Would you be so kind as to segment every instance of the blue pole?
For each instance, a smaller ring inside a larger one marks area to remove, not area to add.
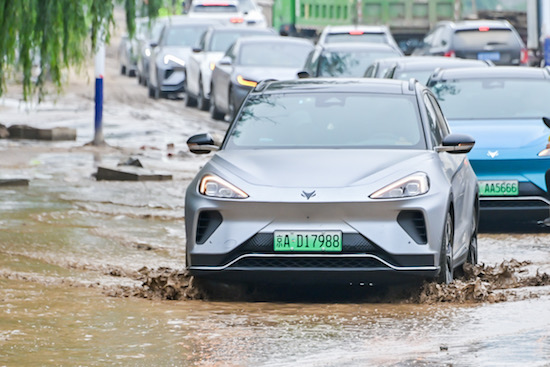
[[[94,129],[95,133],[94,138],[94,145],[98,145],[98,143],[102,143],[97,139],[102,140],[102,128],[103,96],[103,77],[101,76],[96,78],[95,85],[95,118]]]
[[[95,86],[95,110],[94,133],[94,138],[91,144],[98,146],[105,145],[102,126],[103,116],[103,80],[105,68],[105,47],[103,35],[98,36],[98,43],[95,55],[95,75],[96,79]]]

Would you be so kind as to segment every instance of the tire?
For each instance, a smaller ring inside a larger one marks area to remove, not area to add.
[[[150,84],[149,82],[148,87],[148,96],[151,98],[155,98],[155,91],[154,89]]]
[[[185,77],[184,82],[184,86],[185,102],[185,106],[188,107],[193,107],[197,105],[197,99],[192,96],[188,93],[187,78],[188,77]]]
[[[202,78],[199,78],[199,91],[197,101],[197,108],[200,110],[205,111],[209,110],[209,101],[204,95],[204,91],[202,85]]]
[[[453,282],[454,276],[453,250],[453,246],[454,228],[453,219],[449,211],[446,216],[442,239],[439,264],[440,266],[440,271],[437,277],[437,282],[443,284],[449,284]]]
[[[211,87],[211,94],[209,110],[211,115],[212,119],[217,120],[223,120],[224,116],[224,114],[217,109],[214,96],[214,91]]]
[[[478,213],[477,208],[474,207],[474,212],[472,216],[472,226],[473,230],[470,238],[470,242],[468,250],[467,260],[466,261],[468,264],[475,265],[478,263],[478,246],[477,242],[478,226],[478,220],[477,215]]]
[[[236,112],[237,108],[233,99],[232,89],[230,88],[228,92],[228,111],[229,109],[228,116],[228,121],[230,122],[234,119]]]
[[[121,75],[126,75],[126,67],[125,65],[121,65]]]

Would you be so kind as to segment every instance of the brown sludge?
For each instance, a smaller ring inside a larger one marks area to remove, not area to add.
[[[524,287],[550,286],[550,275],[538,272],[534,275],[529,275],[525,268],[532,263],[528,261],[519,262],[513,259],[494,266],[482,264],[474,266],[466,264],[463,269],[464,275],[448,285],[439,284],[434,282],[425,283],[415,292],[398,300],[393,292],[386,293],[387,299],[378,299],[377,302],[398,302],[427,304],[443,302],[452,303],[481,303],[486,302],[493,303],[514,300],[518,298],[512,290]],[[113,296],[132,296],[150,299],[175,300],[188,300],[207,299],[208,291],[204,289],[203,285],[184,271],[167,268],[151,269],[145,267],[139,271],[143,283],[141,287],[112,290],[108,293]],[[522,298],[536,297],[537,295],[531,292]],[[236,287],[235,292],[237,298],[239,292]]]
[[[479,302],[487,302],[491,303],[508,301],[516,298],[514,293],[508,290],[524,287],[543,286],[550,286],[550,276],[546,273],[537,273],[534,275],[529,275],[519,276],[523,273],[527,273],[526,267],[532,263],[529,261],[520,262],[514,259],[500,263],[495,266],[489,266],[484,264],[480,264],[475,266],[465,264],[463,268],[464,274],[463,278],[457,279],[450,285],[445,285],[434,283],[425,283],[423,286],[416,302],[421,303],[449,302],[456,303]],[[533,297],[537,296],[529,294]]]

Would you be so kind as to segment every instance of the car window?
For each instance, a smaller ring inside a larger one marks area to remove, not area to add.
[[[430,135],[433,146],[437,146],[441,144],[444,134],[444,133],[441,129],[441,124],[438,123],[438,117],[434,107],[427,94],[424,94],[423,98],[426,109],[430,131]]]
[[[510,29],[498,29],[485,31],[481,31],[477,29],[465,30],[456,31],[454,35],[454,44],[456,48],[483,48],[486,46],[503,46],[522,47],[518,39]]]
[[[331,33],[326,35],[325,43],[331,43],[354,42],[377,43],[388,43],[385,33],[360,33],[360,31],[356,32],[336,33]]]
[[[169,27],[165,29],[163,36],[163,45],[167,46],[171,46],[192,47],[197,45],[199,40],[203,33],[207,30],[208,26],[206,25],[201,26],[197,25],[192,27]]]
[[[239,0],[239,4],[238,6],[240,11],[243,12],[247,12],[251,11],[256,10],[256,8],[254,4],[251,0]]]
[[[399,56],[399,52],[390,50],[386,51],[361,51],[344,51],[324,52],[320,59],[319,72],[319,76],[336,77],[362,77],[364,74],[366,69],[377,59],[394,57]]]
[[[450,130],[446,119],[443,114],[442,110],[437,100],[433,95],[429,94],[427,94],[429,101],[430,101],[436,115],[437,119],[437,123],[439,126],[438,130],[440,131],[440,134],[443,138],[449,134],[450,134]]]
[[[246,100],[242,111],[230,130],[225,148],[229,149],[250,148],[339,148],[386,148],[421,149],[425,148],[416,99],[412,96],[384,94],[354,93],[313,93],[266,94],[253,96]]]
[[[249,36],[267,35],[270,34],[265,31],[258,30],[257,32],[245,31],[240,31],[236,30],[231,32],[223,31],[225,32],[215,32],[212,36],[210,44],[207,51],[214,52],[224,52],[238,39],[242,37]]]
[[[545,96],[550,95],[550,81],[546,80],[520,79],[496,79],[485,78],[481,79],[453,80],[436,81],[431,87],[442,108],[443,112],[448,119],[479,119],[538,118],[545,116],[550,116],[550,104]]]
[[[445,34],[445,27],[440,27],[435,30],[435,31],[432,37],[431,44],[432,47],[441,47],[446,45]]]
[[[275,42],[266,42],[260,43],[254,42],[252,43],[242,44],[238,58],[238,64],[244,66],[287,67],[302,68],[308,55],[313,48],[303,44]]]
[[[227,4],[223,4],[219,3],[221,4],[199,4],[195,5],[192,9],[193,12],[200,13],[235,13],[239,11],[235,5]]]

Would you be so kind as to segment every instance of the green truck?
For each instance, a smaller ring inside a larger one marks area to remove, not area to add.
[[[415,46],[410,44],[422,39],[429,29],[437,22],[441,20],[451,20],[459,18],[461,0],[273,0],[272,17],[273,27],[279,30],[284,34],[309,37],[314,37],[327,25],[349,25],[353,24],[384,25],[389,26],[397,42],[405,49]]]

